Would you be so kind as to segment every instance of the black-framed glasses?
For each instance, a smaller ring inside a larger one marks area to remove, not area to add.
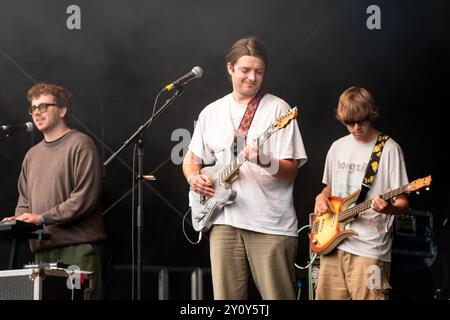
[[[28,109],[28,112],[31,116],[34,112],[34,111],[38,110],[40,114],[41,113],[46,112],[49,106],[58,106],[57,104],[51,103],[42,103],[36,106],[31,105]]]
[[[349,126],[353,126],[357,124],[360,126],[361,125],[365,124],[370,120],[369,117],[364,118],[366,119],[358,120],[344,120],[343,122],[344,124]]]

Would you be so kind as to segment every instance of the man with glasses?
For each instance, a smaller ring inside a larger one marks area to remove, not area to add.
[[[385,143],[380,159],[376,177],[366,198],[373,199],[369,210],[363,212],[346,226],[358,233],[346,239],[329,254],[321,256],[319,277],[316,292],[316,299],[330,299],[334,300],[349,299],[361,300],[366,299],[382,300],[387,299],[390,287],[389,279],[391,255],[393,214],[403,214],[408,208],[408,200],[404,194],[397,196],[394,201],[385,201],[379,195],[408,183],[403,153],[401,147],[390,137]],[[316,198],[314,212],[319,215],[334,210],[329,200],[331,196],[345,197],[360,189],[374,147],[380,133],[373,125],[372,121],[378,116],[379,110],[371,94],[365,88],[351,87],[341,94],[336,112],[336,118],[344,124],[349,134],[334,142],[328,152],[322,181],[326,186]]]
[[[8,220],[19,220],[30,223],[44,225],[44,232],[51,235],[51,240],[30,240],[30,246],[37,262],[52,262],[61,261],[66,264],[78,266],[81,270],[93,271],[93,292],[90,292],[91,298],[98,299],[102,298],[101,263],[101,242],[106,236],[100,205],[101,179],[100,161],[97,148],[90,137],[68,126],[67,119],[71,94],[63,87],[51,84],[39,83],[30,88],[26,96],[30,103],[29,112],[37,129],[43,133],[44,139],[30,149],[24,158],[18,184],[19,197],[14,217],[4,218]]]

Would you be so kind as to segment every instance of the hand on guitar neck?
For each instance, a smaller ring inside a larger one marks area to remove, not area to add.
[[[272,158],[269,156],[263,153],[262,148],[258,147],[258,143],[256,139],[253,139],[252,142],[245,145],[243,151],[244,156],[245,160],[249,161],[249,162],[257,164],[262,167],[270,167]]]
[[[371,209],[377,212],[389,215],[400,214],[405,213],[408,207],[408,201],[406,195],[401,194],[392,199],[394,201],[386,201],[379,195],[373,198],[371,204]],[[389,188],[387,192],[392,191]]]

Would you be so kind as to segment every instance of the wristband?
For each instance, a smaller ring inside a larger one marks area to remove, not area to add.
[[[193,179],[196,174],[197,176],[197,173],[193,172],[195,173],[193,173],[188,177],[187,181],[189,185],[191,184],[191,180]]]

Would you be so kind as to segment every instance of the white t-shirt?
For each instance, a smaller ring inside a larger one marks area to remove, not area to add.
[[[227,205],[217,217],[214,223],[230,225],[236,227],[263,233],[293,236],[297,236],[298,223],[293,203],[293,182],[276,179],[263,168],[247,161],[240,167],[238,178],[232,183],[232,187],[237,193],[234,203]],[[231,93],[210,104],[200,113],[189,148],[193,153],[207,164],[217,163],[226,165],[230,163],[232,156],[230,148],[234,139],[234,133],[238,128],[247,106],[237,103]],[[288,126],[273,134],[265,144],[263,149],[266,153],[270,152],[275,159],[298,159],[300,168],[307,160],[301,135],[296,121],[292,121]],[[290,110],[289,105],[281,99],[269,94],[265,94],[255,114],[247,136],[248,141],[257,138],[273,124],[277,118]]]
[[[360,188],[376,139],[368,143],[360,143],[350,134],[333,143],[328,152],[326,160],[323,183],[332,188],[332,196],[345,197]],[[346,229],[352,229],[357,232],[358,236],[353,236],[343,241],[337,248],[353,254],[391,262],[392,228],[394,216],[380,213],[370,209],[359,214],[354,221],[347,224]],[[366,198],[369,199],[407,184],[408,180],[402,148],[391,138],[386,143],[379,164],[378,172]]]

